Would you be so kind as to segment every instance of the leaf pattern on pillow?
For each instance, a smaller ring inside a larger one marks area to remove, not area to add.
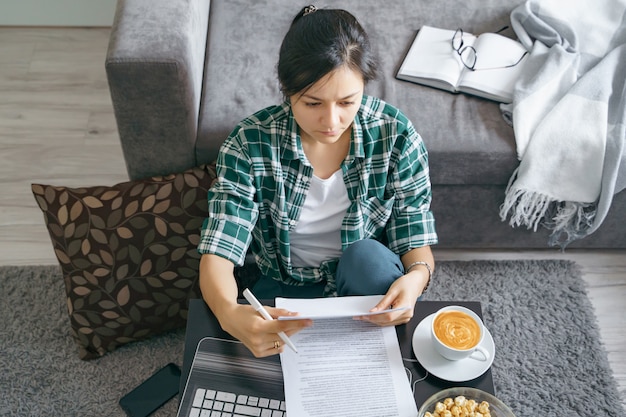
[[[215,179],[214,165],[202,165],[181,173],[122,183],[108,187],[104,186],[73,188],[39,184],[32,184],[31,188],[35,199],[43,213],[46,226],[64,277],[72,335],[79,348],[79,355],[83,360],[99,357],[123,344],[142,339],[185,325],[188,311],[188,299],[201,297],[198,285],[199,255],[196,250],[202,224],[207,214],[207,191]]]

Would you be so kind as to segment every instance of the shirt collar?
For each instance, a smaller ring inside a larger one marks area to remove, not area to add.
[[[282,146],[282,159],[291,160],[299,159],[306,162],[306,160],[298,132],[298,126],[294,117],[289,100],[285,100],[281,105],[285,114],[287,115],[287,121],[284,140],[280,141]]]
[[[352,129],[352,137],[350,149],[348,155],[346,159],[346,164],[351,165],[356,158],[364,158],[363,137],[364,132],[362,128],[361,119],[361,113],[363,106],[362,104],[354,119]]]

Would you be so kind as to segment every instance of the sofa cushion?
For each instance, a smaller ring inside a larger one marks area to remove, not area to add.
[[[177,174],[121,183],[116,185],[76,188],[38,184],[32,184],[32,192],[43,213],[46,226],[64,277],[71,331],[82,359],[96,358],[128,342],[144,339],[159,333],[183,326],[186,322],[189,298],[200,298],[197,280],[200,255],[196,250],[203,221],[207,213],[207,191],[215,178],[214,166],[204,165]]]
[[[411,119],[422,136],[430,153],[432,184],[506,184],[518,164],[512,128],[503,120],[498,103],[464,95],[457,95],[395,79],[395,75],[418,29],[423,25],[453,29],[460,27],[471,33],[495,31],[510,23],[509,14],[523,0],[486,0],[478,2],[460,3],[455,0],[443,0],[435,2],[417,2],[413,0],[398,0],[383,6],[379,0],[345,0],[338,6],[330,0],[315,2],[318,7],[341,7],[353,13],[369,33],[371,42],[381,61],[381,77],[367,86],[366,93],[379,97],[400,108]],[[197,142],[198,161],[208,161],[214,158],[220,145],[238,121],[261,108],[278,103],[281,99],[275,70],[281,41],[300,5],[289,0],[260,0],[252,3],[244,1],[214,0],[211,5],[204,87]],[[514,36],[510,28],[502,35]],[[273,29],[268,31],[268,21]]]

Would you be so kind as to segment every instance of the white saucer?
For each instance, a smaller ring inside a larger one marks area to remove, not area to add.
[[[495,354],[495,345],[489,330],[485,328],[485,334],[481,346],[487,350],[490,354],[490,360],[484,361],[468,358],[457,361],[451,361],[443,357],[436,351],[431,342],[430,327],[435,314],[431,314],[422,320],[418,325],[414,332],[412,340],[413,350],[417,359],[426,370],[433,375],[441,379],[453,382],[464,382],[479,377],[489,369],[493,362]]]

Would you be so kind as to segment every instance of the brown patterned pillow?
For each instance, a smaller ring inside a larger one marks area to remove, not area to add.
[[[203,221],[207,214],[207,191],[216,177],[213,165],[203,165],[178,174],[122,183],[109,187],[72,188],[38,184],[32,184],[32,192],[43,214],[64,277],[72,335],[79,348],[79,356],[83,359],[96,358],[128,342],[144,339],[159,333],[183,326],[186,322],[189,298],[201,298],[197,281],[200,256],[196,250]]]

